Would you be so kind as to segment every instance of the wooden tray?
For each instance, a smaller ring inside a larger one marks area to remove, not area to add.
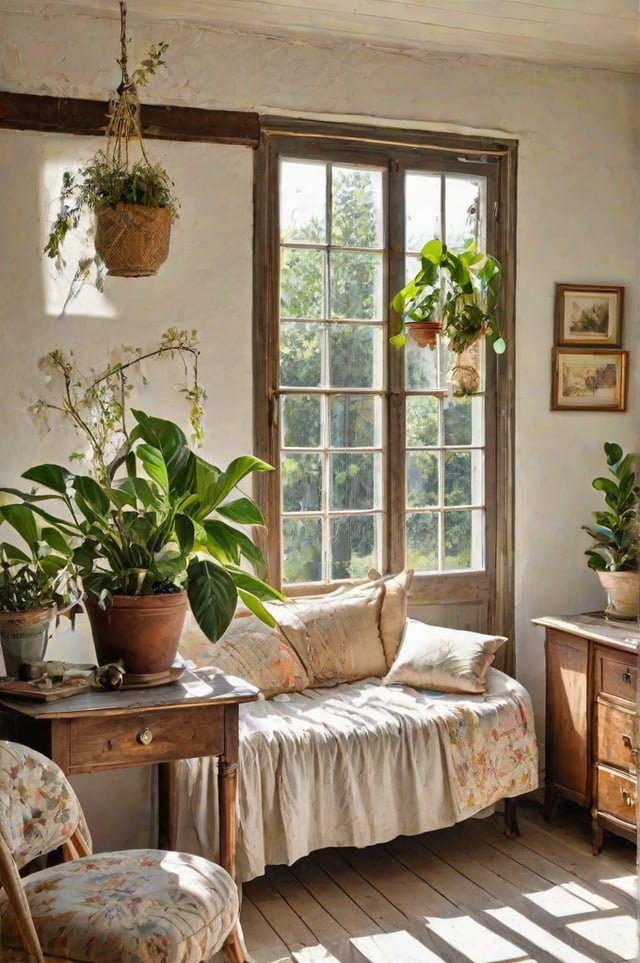
[[[87,678],[78,678],[55,684],[48,688],[36,686],[31,682],[12,679],[0,681],[0,693],[11,696],[44,702],[49,702],[70,697],[85,691],[92,686]]]

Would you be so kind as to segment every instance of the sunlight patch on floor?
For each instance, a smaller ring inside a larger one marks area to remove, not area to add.
[[[484,911],[489,915],[505,926],[522,935],[525,939],[550,955],[555,955],[560,963],[602,963],[602,955],[599,950],[595,956],[587,956],[572,947],[565,942],[529,920],[526,916],[507,907],[497,909],[491,909]]]
[[[602,958],[601,951],[603,949],[625,960],[634,961],[638,959],[638,949],[637,926],[636,920],[626,914],[602,919],[593,919],[567,924],[568,928],[586,940],[597,946],[600,960]]]
[[[422,944],[413,936],[405,931],[398,931],[391,933],[379,934],[369,937],[355,937],[350,940],[351,944],[371,963],[426,963],[444,963],[443,958],[435,954]]]
[[[556,918],[582,915],[600,910],[609,910],[618,909],[617,905],[597,896],[578,884],[568,883],[561,885],[553,886],[537,892],[522,894],[529,900]]]
[[[320,944],[311,947],[307,947],[298,951],[292,951],[291,954],[296,963],[340,963],[340,961],[325,947]]]
[[[475,963],[524,963],[528,956],[521,948],[505,939],[486,927],[467,916],[451,918],[441,918],[427,917],[428,928]]]
[[[638,896],[638,877],[636,874],[626,875],[627,876],[601,879],[600,882],[613,887],[635,898]]]

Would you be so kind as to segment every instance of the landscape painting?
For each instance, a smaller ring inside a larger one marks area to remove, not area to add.
[[[556,316],[556,345],[604,346],[620,347],[622,335],[622,320],[624,287],[610,286],[556,284],[555,312]]]
[[[575,349],[555,348],[553,354],[552,389],[552,410],[597,410],[626,411],[627,369],[628,352],[620,350],[604,351],[594,351]]]

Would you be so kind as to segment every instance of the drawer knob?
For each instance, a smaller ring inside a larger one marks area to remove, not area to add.
[[[628,790],[624,788],[620,788],[620,792],[626,805],[630,807],[634,806],[636,802],[635,796]]]
[[[153,734],[151,730],[147,726],[137,733],[136,738],[137,742],[144,746],[148,746],[152,743],[153,739]]]
[[[632,739],[630,735],[628,734],[622,734],[621,738],[624,746],[627,748],[631,749],[632,747]]]
[[[632,676],[630,670],[627,668],[622,674],[622,681],[627,684],[630,684],[632,680]]]

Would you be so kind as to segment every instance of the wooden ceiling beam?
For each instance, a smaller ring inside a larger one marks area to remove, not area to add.
[[[250,112],[218,110],[169,105],[155,105],[143,104],[141,110],[142,130],[144,138],[165,140],[221,143],[257,147],[260,133],[259,114]],[[108,121],[108,106],[107,102],[0,91],[0,128],[29,130],[80,135],[105,135]]]

